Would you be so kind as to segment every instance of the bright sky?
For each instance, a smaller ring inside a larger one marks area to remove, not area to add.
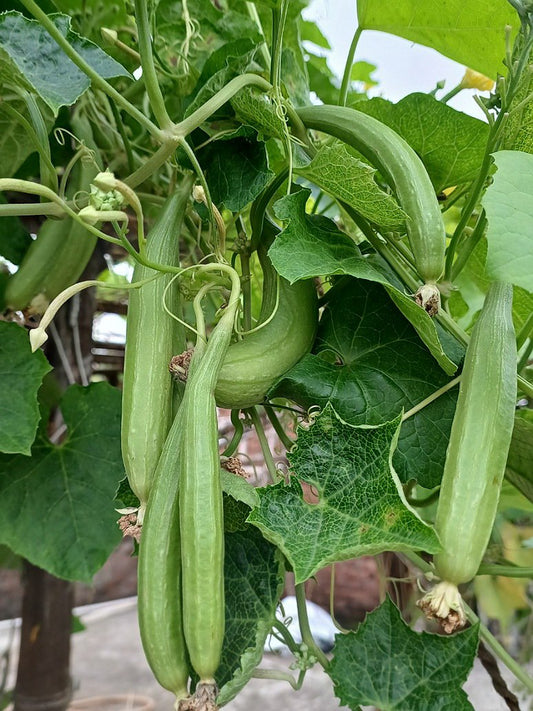
[[[445,92],[457,85],[464,74],[464,67],[450,60],[433,50],[383,32],[365,31],[360,39],[354,61],[364,60],[376,65],[377,69],[373,76],[378,82],[378,86],[369,93],[373,95],[380,95],[395,102],[410,93],[417,91],[428,92],[435,88],[438,81],[446,80]],[[317,22],[333,49],[328,55],[329,66],[338,76],[342,76],[347,53],[357,26],[356,0],[313,0],[303,16]],[[450,106],[483,119],[483,114],[473,99],[474,91],[464,91],[449,102]]]

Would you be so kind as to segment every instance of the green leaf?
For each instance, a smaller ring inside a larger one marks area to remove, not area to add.
[[[487,240],[483,237],[476,246],[464,268],[456,278],[454,284],[457,289],[451,293],[449,301],[450,313],[460,326],[466,331],[470,331],[482,306],[491,281],[486,272],[487,248]],[[513,323],[517,334],[526,322],[529,316],[533,311],[533,294],[520,287],[514,286],[513,291]]]
[[[227,470],[221,466],[220,474],[223,491],[237,501],[244,502],[250,509],[257,504],[257,493],[255,488],[242,477]]]
[[[433,356],[449,376],[457,370],[457,365],[444,351],[434,322],[429,315],[398,287],[390,282],[389,278],[376,268],[373,263],[363,255],[350,237],[339,230],[334,222],[326,217],[306,214],[305,206],[311,191],[303,189],[276,201],[274,210],[277,217],[288,222],[288,226],[279,234],[269,251],[269,255],[276,270],[291,283],[301,279],[323,276],[347,274],[359,278],[383,284],[396,305],[411,323]]]
[[[203,167],[212,198],[216,205],[223,205],[232,212],[239,212],[258,196],[271,179],[272,173],[269,168],[265,144],[253,138],[239,137],[233,139],[211,143],[200,153],[200,162]]]
[[[395,104],[379,97],[357,103],[354,108],[374,117],[389,126],[408,142],[422,160],[437,192],[449,187],[468,182],[475,178],[483,160],[489,129],[488,124],[452,108],[427,94],[414,93],[407,96]]]
[[[285,138],[287,131],[286,125],[283,119],[279,117],[276,107],[272,98],[267,96],[258,90],[247,87],[240,91],[232,98],[231,103],[237,117],[241,122],[250,126],[257,130],[260,136],[273,137],[281,139]]]
[[[313,354],[306,355],[276,385],[269,396],[287,397],[306,408],[316,405],[323,407],[329,402],[344,421],[353,425],[375,425],[391,420],[421,402],[449,380],[428,352],[407,320],[392,308],[388,296],[379,284],[346,278],[331,290],[322,316]],[[425,488],[432,488],[440,484],[457,394],[455,389],[440,397],[404,422],[401,427],[398,443],[393,459],[393,465],[403,483],[415,478]]]
[[[505,474],[506,478],[526,497],[533,503],[533,410],[524,409],[518,411],[515,417],[515,422],[507,462]]]
[[[174,91],[182,97],[187,96],[191,93],[204,69],[206,62],[225,44],[247,38],[259,46],[261,39],[256,23],[247,15],[244,5],[240,11],[232,5],[231,9],[218,9],[211,0],[195,0],[194,9],[190,7],[195,23],[192,27],[183,12],[183,3],[179,0],[160,0],[157,4],[155,16],[157,30],[155,38],[155,43],[157,52],[167,70],[175,74]],[[207,76],[212,76],[215,72],[211,70]]]
[[[39,432],[34,444],[31,457],[0,455],[0,541],[36,565],[61,578],[89,582],[120,540],[113,501],[118,484],[124,475],[120,447],[120,392],[106,383],[97,383],[84,387],[73,385],[68,388],[61,401],[61,409],[68,432],[67,438],[59,445],[51,444],[44,430]]]
[[[41,350],[32,354],[27,331],[16,324],[0,321],[0,452],[15,454],[29,455],[35,436],[40,417],[37,395],[44,375],[52,369]]]
[[[319,47],[326,49],[331,49],[329,42],[315,22],[305,20],[301,20],[301,37],[303,41],[307,41],[312,43]]]
[[[224,571],[226,610],[225,632],[221,663],[216,675],[216,680],[220,690],[217,701],[219,705],[225,704],[235,697],[250,679],[262,657],[264,644],[273,624],[277,604],[282,592],[284,583],[284,572],[283,557],[277,549],[263,538],[258,530],[248,525],[244,531],[237,531],[225,534],[225,558]]]
[[[522,287],[528,291],[533,293],[533,234],[531,227],[533,216],[533,154],[516,151],[499,151],[494,154],[494,159],[498,169],[482,200],[487,214],[488,222],[487,238],[488,242],[487,273],[491,279],[509,282]]]
[[[488,4],[485,0],[472,0],[465,6],[464,0],[442,0],[438,3],[429,3],[418,0],[399,0],[393,3],[388,3],[381,0],[357,0],[358,21],[361,28],[386,32],[435,49],[446,56],[494,79],[500,74],[505,74],[502,61],[505,56],[506,25],[511,25],[514,35],[521,26],[517,15],[507,0],[494,0]]]
[[[455,635],[446,637],[424,632],[416,633],[405,624],[398,610],[388,596],[381,606],[369,614],[356,632],[336,636],[333,658],[327,671],[335,686],[335,693],[341,704],[353,709],[359,709],[359,704],[377,707],[387,711],[474,711],[462,687],[473,665],[478,645],[479,625],[473,626]]]
[[[390,230],[399,229],[404,226],[406,215],[392,195],[382,190],[374,179],[376,170],[351,154],[344,143],[339,140],[322,146],[310,162],[304,163],[295,163],[295,171],[310,181],[316,183],[333,197],[347,203],[358,213],[374,224]]]
[[[11,177],[15,175],[28,156],[36,150],[36,146],[27,132],[26,128],[18,121],[0,104],[0,178]],[[27,119],[29,118],[25,101],[13,96],[9,101],[10,106]],[[53,124],[53,117],[49,107],[39,100],[39,106],[47,127],[51,128]],[[0,51],[0,87],[3,83],[2,76],[2,60]]]
[[[298,427],[297,447],[288,454],[291,472],[289,482],[258,489],[259,505],[250,512],[248,520],[260,528],[264,535],[281,549],[291,564],[297,583],[303,582],[329,563],[387,551],[423,550],[436,553],[440,548],[436,534],[407,505],[397,476],[391,464],[399,433],[400,418],[377,426],[355,426],[342,422],[329,403],[308,428]],[[309,485],[317,492],[318,504],[304,502],[300,480]]]
[[[18,217],[10,216],[0,217],[0,255],[14,264],[20,264],[25,253],[32,241],[31,237]],[[6,204],[5,198],[0,193],[0,204]],[[3,150],[0,147],[0,156]]]
[[[60,107],[72,105],[90,87],[90,81],[65,54],[38,21],[29,19],[17,12],[7,12],[0,16],[0,85],[18,84],[37,93],[48,105],[56,116]],[[70,27],[70,17],[59,14],[50,16],[56,26],[74,48],[97,73],[105,79],[121,76],[130,76],[129,72],[95,44],[75,33]]]
[[[225,86],[229,81],[243,73],[256,71],[261,68],[255,61],[255,57],[258,52],[258,45],[247,37],[226,44],[219,48],[206,63],[197,86],[198,90],[193,100],[187,108],[185,115],[189,116]]]

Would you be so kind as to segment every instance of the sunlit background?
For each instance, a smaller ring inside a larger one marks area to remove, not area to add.
[[[370,96],[381,96],[395,102],[410,93],[418,91],[425,92],[433,91],[438,81],[445,80],[445,93],[458,84],[464,73],[465,67],[443,56],[436,51],[386,33],[373,31],[365,31],[360,39],[354,61],[364,60],[377,66],[372,78],[379,84],[368,92]],[[330,67],[338,76],[342,76],[348,50],[357,26],[356,0],[313,0],[304,14],[305,18],[317,22],[333,49],[326,53]],[[450,101],[448,105],[479,118],[485,118],[473,98],[474,91],[464,90]],[[313,46],[313,52],[318,53],[318,49]]]

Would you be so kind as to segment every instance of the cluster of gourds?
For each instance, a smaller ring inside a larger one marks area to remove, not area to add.
[[[172,286],[172,277],[164,274],[130,295],[123,387],[122,451],[130,486],[140,501],[138,520],[142,525],[139,553],[138,588],[140,632],[146,657],[159,683],[174,693],[178,701],[189,696],[189,678],[194,674],[199,680],[194,695],[216,696],[215,673],[219,665],[224,631],[224,592],[223,581],[224,535],[216,405],[236,409],[260,404],[273,383],[311,348],[317,328],[317,295],[312,281],[290,285],[283,279],[278,287],[273,279],[265,278],[264,284],[279,289],[275,314],[264,314],[265,326],[240,340],[231,343],[239,302],[240,283],[236,272],[226,265],[214,263],[197,267],[205,278],[210,271],[231,275],[232,292],[219,320],[206,339],[200,300],[211,287],[208,281],[199,291],[194,303],[198,336],[188,370],[184,390],[177,395],[168,367],[172,357],[186,346],[180,324],[162,309],[164,295]],[[162,264],[179,266],[179,234],[193,184],[186,177],[167,201],[147,238],[146,259]],[[146,279],[152,270],[140,265],[134,271],[134,281]],[[265,272],[272,269],[263,248],[260,256]],[[276,358],[265,359],[264,353],[276,349]],[[264,302],[272,303],[271,295],[264,297]]]
[[[265,326],[240,340],[232,339],[239,302],[239,278],[229,266],[214,263],[197,267],[206,274],[229,275],[232,291],[221,317],[207,338],[200,300],[212,286],[207,280],[196,297],[194,307],[198,337],[184,389],[177,388],[167,369],[172,357],[186,348],[184,330],[162,307],[165,296],[179,309],[176,285],[167,272],[130,293],[123,393],[122,449],[130,486],[141,502],[137,520],[142,526],[139,561],[139,621],[146,657],[158,681],[180,700],[189,698],[191,677],[200,679],[195,691],[216,697],[215,675],[219,664],[224,634],[223,521],[216,406],[240,410],[261,403],[272,384],[312,347],[317,327],[317,294],[310,280],[291,285],[274,273],[265,249],[275,236],[278,227],[264,219],[259,257],[265,277],[264,307],[260,317]],[[435,559],[435,575],[442,580],[420,603],[431,614],[447,620],[449,630],[465,622],[457,586],[475,577],[492,529],[512,431],[516,394],[516,345],[512,321],[512,286],[496,282],[490,289],[468,345],[441,488],[435,526],[443,547]],[[305,127],[336,137],[365,155],[389,182],[407,216],[406,230],[416,269],[424,282],[417,299],[429,313],[439,309],[438,282],[443,273],[446,238],[441,212],[430,180],[417,154],[396,133],[368,115],[346,107],[309,106],[297,112]],[[13,309],[26,308],[37,293],[49,300],[68,284],[55,280],[55,265],[73,283],[82,263],[73,231],[80,228],[65,224],[60,230],[49,219],[6,293],[7,302]],[[165,204],[147,239],[146,259],[152,263],[180,266],[179,235],[192,188],[192,179],[185,176]],[[134,281],[147,280],[155,271],[140,264],[135,267]],[[43,249],[53,262],[29,268]],[[71,243],[80,263],[69,270]],[[55,247],[46,249],[48,229],[53,229]],[[85,234],[88,254],[95,243]]]

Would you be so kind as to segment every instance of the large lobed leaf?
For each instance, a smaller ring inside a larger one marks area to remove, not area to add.
[[[310,181],[320,185],[320,187],[334,197],[348,204],[358,213],[374,224],[390,230],[403,227],[407,216],[390,193],[383,191],[374,180],[376,170],[351,154],[345,144],[340,141],[334,141],[321,147],[311,161],[295,163],[295,171]]]
[[[517,412],[508,456],[505,474],[506,478],[526,497],[533,502],[533,410],[524,409]]]
[[[306,356],[277,383],[271,395],[288,397],[306,408],[316,405],[323,407],[329,402],[343,420],[353,425],[374,425],[391,420],[419,403],[449,380],[427,350],[408,321],[391,306],[389,297],[381,285],[367,281],[346,278],[329,292],[313,353]],[[443,395],[404,422],[401,427],[393,463],[402,483],[415,478],[425,488],[432,488],[440,484],[457,394],[455,389]]]
[[[494,154],[494,159],[498,169],[482,200],[488,219],[487,242],[488,240],[487,273],[493,280],[508,281],[533,293],[533,154],[517,151],[500,151]]]
[[[40,417],[37,395],[44,375],[52,369],[41,350],[33,354],[26,330],[15,324],[0,321],[0,452],[15,454],[30,455],[31,447],[34,440]]]
[[[353,426],[343,422],[328,403],[309,428],[299,426],[297,445],[288,455],[292,475],[288,482],[258,490],[259,503],[249,515],[248,521],[259,527],[265,536],[280,548],[291,564],[297,584],[304,581],[331,562],[387,551],[412,550],[438,551],[440,547],[436,534],[408,507],[391,461],[398,437],[399,419],[376,426]],[[304,500],[300,480],[309,485],[318,495],[318,503],[310,504]]]
[[[462,688],[473,665],[478,643],[478,625],[450,637],[414,632],[403,621],[399,611],[388,597],[381,606],[368,615],[357,631],[342,635],[337,635],[331,664],[327,670],[335,685],[335,693],[341,703],[354,711],[359,711],[359,704],[374,706],[387,711],[473,711],[473,707]]]
[[[360,28],[383,31],[435,49],[446,56],[494,79],[504,72],[503,60],[505,56],[506,25],[510,25],[516,34],[520,24],[517,14],[506,0],[471,0],[467,3],[462,0],[440,0],[436,2],[422,2],[418,0],[398,0],[394,3],[381,0],[357,0],[357,11]]]
[[[218,704],[227,704],[248,682],[262,657],[264,644],[273,624],[277,604],[282,592],[284,581],[284,570],[283,557],[276,547],[264,539],[259,531],[252,526],[244,525],[241,529],[225,533],[225,558],[224,569],[226,612],[226,623],[221,662],[215,678],[219,687]]]
[[[383,284],[394,302],[404,315],[411,323],[433,356],[445,372],[451,376],[457,369],[457,362],[445,352],[433,319],[402,290],[392,283],[388,276],[376,268],[375,263],[363,255],[350,237],[339,230],[333,221],[325,217],[306,214],[305,207],[310,191],[303,189],[276,201],[274,209],[277,217],[289,223],[279,235],[268,252],[276,271],[291,282],[312,277],[345,274]]]
[[[38,94],[56,115],[61,106],[72,105],[90,87],[90,80],[66,55],[38,21],[26,18],[20,13],[13,11],[0,15],[0,84],[19,83],[29,90]],[[70,26],[70,17],[59,14],[51,16],[55,25],[87,63],[101,76],[106,79],[121,76],[131,76],[124,68],[95,44],[75,33]]]
[[[30,458],[19,455],[0,455],[0,542],[38,566],[60,578],[90,582],[94,574],[103,564],[120,539],[113,502],[118,484],[124,475],[120,446],[120,392],[106,383],[98,383],[85,387],[73,385],[65,392],[60,406],[68,432],[67,438],[58,446],[48,440],[44,428],[38,433]]]
[[[391,128],[409,143],[422,160],[437,192],[469,181],[475,178],[483,160],[489,129],[488,125],[480,120],[458,111],[427,94],[413,92],[395,104],[379,97],[357,103],[354,108],[372,116]]]

